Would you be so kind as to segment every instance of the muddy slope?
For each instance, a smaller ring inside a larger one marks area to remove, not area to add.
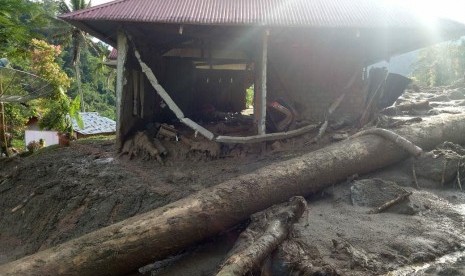
[[[277,158],[284,158],[272,155],[257,157],[220,159],[216,160],[173,160],[162,166],[154,160],[147,161],[117,156],[113,150],[113,141],[86,141],[74,143],[71,147],[65,148],[55,147],[43,149],[33,156],[0,161],[0,263],[19,258],[132,216],[167,204],[199,190],[251,171],[267,164]]]

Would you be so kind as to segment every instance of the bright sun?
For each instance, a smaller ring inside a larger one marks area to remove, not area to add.
[[[465,1],[461,0],[388,0],[397,4],[410,8],[415,11],[420,15],[428,17],[433,16],[438,17],[442,17],[452,19],[460,22],[465,24]]]

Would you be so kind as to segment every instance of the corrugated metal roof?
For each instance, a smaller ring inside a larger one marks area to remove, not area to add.
[[[82,129],[79,127],[75,119],[72,119],[72,125],[74,131],[84,135],[106,134],[110,133],[114,133],[116,130],[116,122],[108,118],[101,116],[96,112],[79,112],[80,115],[84,123],[84,128]]]
[[[401,27],[406,28],[419,26],[419,21],[413,14],[393,5],[384,0],[119,0],[71,13],[62,16],[64,20],[77,21],[98,20],[113,21],[144,22],[224,25],[255,25],[278,26],[303,26],[326,27]]]

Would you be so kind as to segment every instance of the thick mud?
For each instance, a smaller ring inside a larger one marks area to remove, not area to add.
[[[323,146],[341,135],[346,137],[354,132],[353,127],[329,127],[327,135],[315,146],[304,143],[317,133],[281,142],[279,147],[268,145],[268,151],[237,149],[238,154],[223,156],[211,158],[201,152],[192,153],[174,143],[165,143],[170,154],[163,166],[155,160],[130,159],[114,153],[114,140],[87,140],[75,142],[69,147],[53,147],[42,149],[31,156],[0,159],[0,264],[17,259],[135,215],[160,207],[203,189],[254,171],[271,163],[295,157]],[[351,198],[351,186],[355,177],[307,198],[309,211],[296,225],[289,241],[275,254],[273,267],[274,275],[305,275],[301,265],[289,263],[289,248],[296,247],[300,255],[291,258],[314,266],[314,273],[330,271],[342,275],[464,275],[463,255],[465,242],[465,195],[458,187],[454,168],[461,163],[450,163],[447,172],[443,178],[443,162],[438,162],[437,171],[433,180],[425,164],[419,162],[416,167],[420,189],[416,189],[412,175],[412,159],[360,178],[377,178],[394,182],[412,193],[409,204],[414,212],[403,214],[388,211],[378,214],[367,214],[371,207],[355,206]],[[237,236],[237,229],[230,234],[226,233],[163,263],[155,263],[141,270],[147,275],[212,275]],[[458,85],[416,92],[408,91],[398,102],[430,100],[430,107],[426,110],[410,110],[392,117],[387,121],[378,120],[378,126],[388,125],[394,127],[404,124],[414,124],[419,120],[432,120],[436,114],[465,112],[465,89]]]

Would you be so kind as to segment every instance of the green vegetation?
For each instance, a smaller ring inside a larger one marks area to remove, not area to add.
[[[464,77],[465,69],[465,41],[461,40],[460,42],[443,43],[438,45],[423,49],[419,54],[418,61],[413,66],[414,71],[413,71],[412,76],[416,81],[425,86],[435,86],[448,85]]]
[[[248,108],[252,106],[253,106],[254,94],[254,87],[253,85],[247,89],[246,92],[246,108]]]
[[[42,128],[69,131],[70,125],[69,116],[76,118],[79,110],[92,111],[98,112],[102,115],[114,119],[116,118],[114,83],[115,71],[103,64],[109,52],[108,46],[100,42],[95,42],[84,32],[58,19],[58,14],[81,9],[90,5],[89,1],[83,0],[74,0],[69,2],[62,0],[4,0],[0,6],[0,58],[8,58],[12,68],[35,74],[48,81],[52,87],[52,92],[47,97],[22,103],[11,103],[5,104],[6,129],[13,135],[13,141],[21,140],[24,133],[25,124],[30,117],[36,116],[40,118],[39,124]],[[22,95],[18,88],[17,92]]]

